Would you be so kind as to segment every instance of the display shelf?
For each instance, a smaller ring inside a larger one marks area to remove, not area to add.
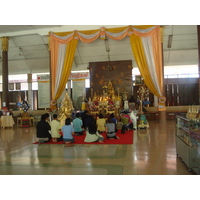
[[[193,158],[193,161],[198,165],[196,166],[200,166],[200,158]],[[198,167],[192,169],[196,174],[200,175],[200,168]]]
[[[177,116],[176,121],[176,128],[177,126],[176,133],[176,146],[177,154],[187,166],[190,172],[192,170],[196,173],[200,171],[200,123],[196,121],[190,120],[181,116]]]

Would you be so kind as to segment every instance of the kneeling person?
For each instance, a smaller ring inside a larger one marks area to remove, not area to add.
[[[109,117],[106,125],[106,129],[107,135],[106,135],[108,139],[120,139],[117,135],[116,137],[115,124],[113,122],[111,117]]]
[[[74,139],[73,134],[74,136],[74,130],[72,125],[71,124],[71,120],[70,118],[66,118],[65,122],[65,126],[64,124],[62,128],[63,136],[63,141],[67,144],[74,143]]]
[[[83,135],[83,128],[82,130],[83,123],[81,118],[80,120],[80,114],[78,113],[76,113],[76,117],[73,121],[73,123],[74,131],[75,135]]]
[[[103,143],[104,139],[104,137],[100,134],[98,133],[97,128],[96,121],[92,116],[89,124],[88,127],[88,128],[86,132],[86,138],[85,136],[84,142],[96,142]]]
[[[51,128],[51,134],[53,143],[54,142],[58,142],[63,140],[63,138],[59,133],[61,130],[61,125],[59,121],[57,119],[57,114],[54,114],[53,117],[53,119],[50,124]]]

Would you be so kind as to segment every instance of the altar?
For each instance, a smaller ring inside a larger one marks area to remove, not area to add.
[[[117,96],[113,88],[111,81],[109,81],[108,85],[103,86],[103,92],[101,95],[97,95],[96,92],[91,96],[93,97],[89,98],[88,106],[90,114],[94,115],[103,114],[104,117],[112,113],[118,114],[120,106],[121,106],[121,98],[118,92],[118,95]]]

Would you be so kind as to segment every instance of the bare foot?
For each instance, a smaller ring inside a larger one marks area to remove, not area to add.
[[[67,147],[72,146],[72,145],[71,141],[69,144],[69,142],[64,144],[66,145],[63,147]]]

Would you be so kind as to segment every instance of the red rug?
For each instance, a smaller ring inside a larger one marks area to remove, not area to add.
[[[133,130],[129,131],[125,131],[127,132],[125,134],[121,134],[121,130],[120,129],[117,133],[117,136],[121,139],[107,139],[106,137],[106,133],[100,134],[104,136],[104,143],[95,142],[91,143],[88,143],[84,142],[85,137],[85,133],[84,135],[77,136],[74,136],[75,142],[72,144],[133,144]],[[63,144],[63,141],[59,142],[55,142],[49,141],[51,142],[41,143],[44,144]],[[34,142],[36,143],[32,143],[34,144],[38,144],[38,142]]]

